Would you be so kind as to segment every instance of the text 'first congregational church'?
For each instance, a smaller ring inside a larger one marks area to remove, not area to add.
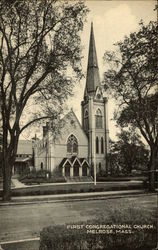
[[[94,37],[93,24],[91,24],[91,29],[88,60],[86,84],[85,88],[83,101],[81,102],[82,118],[82,125],[81,125],[72,109],[63,119],[64,123],[58,136],[54,139],[53,137],[47,128],[48,124],[43,129],[43,139],[39,141],[35,141],[34,148],[34,162],[36,170],[45,169],[52,172],[57,171],[63,176],[69,178],[86,176],[90,176],[92,173],[93,166],[96,166],[96,172],[103,170],[107,171],[107,160],[109,136],[107,110],[107,98],[103,96],[103,90],[100,81],[99,71]]]

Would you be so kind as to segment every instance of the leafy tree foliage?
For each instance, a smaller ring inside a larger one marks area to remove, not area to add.
[[[116,44],[118,51],[116,52],[106,52],[104,58],[106,62],[110,65],[109,69],[105,73],[105,86],[108,86],[112,94],[118,102],[119,106],[119,110],[115,115],[118,124],[122,127],[130,126],[134,128],[138,128],[143,137],[144,137],[150,148],[149,174],[150,189],[154,190],[154,173],[156,166],[156,161],[158,157],[158,71],[157,34],[158,28],[156,22],[151,22],[147,25],[144,25],[142,21],[140,24],[140,28],[137,32],[131,33],[129,37],[125,37],[124,40]]]
[[[121,132],[117,134],[118,140],[115,142],[111,141],[110,144],[110,153],[109,157],[111,168],[112,175],[113,174],[117,174],[122,173],[127,174],[131,174],[131,173],[133,169],[140,170],[147,170],[148,158],[149,152],[145,147],[145,146],[140,139],[140,136],[133,131],[121,130]]]
[[[29,126],[34,123],[48,118],[57,119],[62,111],[65,99],[72,93],[73,87],[82,75],[81,66],[81,56],[80,33],[82,31],[87,12],[87,9],[82,1],[72,2],[74,1],[38,0],[7,1],[3,0],[0,3],[0,91],[2,118],[3,136],[3,164],[4,192],[3,199],[6,200],[10,199],[10,189],[12,168],[14,164],[19,137],[22,132]],[[23,121],[24,115],[29,106],[29,120]]]

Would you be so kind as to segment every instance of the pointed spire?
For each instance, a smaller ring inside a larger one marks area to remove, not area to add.
[[[87,73],[86,86],[85,93],[87,93],[89,95],[94,95],[94,94],[98,85],[99,87],[100,85],[99,69],[98,66],[97,55],[96,51],[94,35],[93,27],[93,23],[91,23],[91,31],[90,36],[89,51],[88,60]]]
[[[88,64],[88,68],[93,67],[98,67],[98,64],[97,57],[95,43],[94,34],[93,25],[93,21],[91,24],[91,32],[90,36],[89,51]]]

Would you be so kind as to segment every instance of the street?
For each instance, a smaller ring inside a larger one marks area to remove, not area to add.
[[[61,224],[73,222],[75,223],[85,221],[91,219],[97,218],[101,216],[107,217],[110,210],[118,208],[125,209],[128,207],[126,206],[137,207],[143,209],[148,210],[152,212],[156,211],[156,194],[151,195],[139,195],[132,197],[128,198],[128,197],[116,199],[114,198],[102,200],[95,200],[69,201],[65,202],[34,204],[20,205],[0,206],[0,218],[1,216],[0,225],[0,242],[12,241],[39,237],[40,232],[42,228],[56,224]]]

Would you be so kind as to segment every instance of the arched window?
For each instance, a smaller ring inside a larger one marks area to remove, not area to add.
[[[96,128],[102,128],[102,114],[100,109],[97,109],[96,114]]]
[[[101,154],[104,154],[104,141],[102,136],[101,139]]]
[[[89,129],[89,125],[88,116],[88,112],[89,111],[85,110],[84,117],[84,127],[87,131]]]
[[[96,154],[100,153],[99,152],[99,140],[97,136],[96,138]]]
[[[78,152],[78,143],[76,137],[74,135],[70,135],[67,141],[67,152],[73,154],[77,154]]]

